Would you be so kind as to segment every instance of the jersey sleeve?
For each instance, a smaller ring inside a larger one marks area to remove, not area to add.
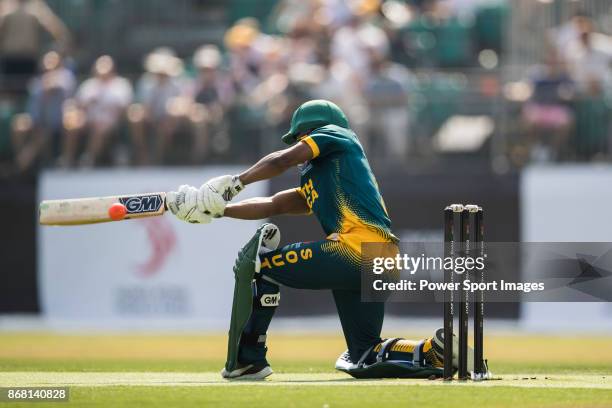
[[[341,151],[345,149],[350,145],[350,141],[343,137],[322,133],[315,133],[308,136],[301,140],[301,142],[306,143],[311,149],[313,153],[313,158],[322,157],[332,153]]]

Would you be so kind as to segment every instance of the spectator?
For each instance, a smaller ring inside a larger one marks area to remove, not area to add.
[[[607,36],[593,31],[593,24],[591,20],[585,19],[581,19],[578,29],[578,37],[568,44],[567,49],[567,56],[571,74],[581,92],[592,95],[600,95],[605,85],[610,84],[611,75],[612,51],[612,38]]]
[[[284,38],[266,35],[261,33],[256,20],[249,18],[238,20],[234,26],[229,29],[224,38],[228,53],[228,59],[230,74],[237,93],[236,103],[233,110],[237,113],[231,127],[232,144],[237,148],[232,151],[233,158],[241,160],[251,160],[253,155],[257,155],[261,147],[260,141],[262,133],[269,130],[269,126],[278,120],[279,113],[284,110],[284,97],[288,88],[286,47]],[[233,133],[232,129],[241,129]]]
[[[220,70],[222,59],[219,49],[213,45],[204,45],[195,52],[193,62],[198,71],[198,75],[194,83],[193,93],[195,104],[190,117],[194,130],[195,140],[192,159],[194,163],[200,163],[207,154],[211,144],[214,153],[225,153],[229,147],[230,140],[226,115],[232,104],[235,95],[235,91],[232,83],[228,76]]]
[[[264,114],[267,123],[273,126],[277,125],[285,110],[287,93],[289,86],[288,68],[289,62],[289,52],[286,39],[282,37],[273,37],[269,36],[259,47],[259,51],[264,58],[260,66],[260,82],[249,97],[249,101],[250,105],[261,110]]]
[[[535,68],[531,81],[532,95],[525,105],[522,114],[524,123],[526,127],[527,143],[527,148],[533,159],[540,160],[560,159],[567,154],[568,141],[574,122],[574,115],[569,105],[574,97],[574,83],[568,74],[564,63],[555,50],[550,50],[547,55],[544,66]]]
[[[371,59],[371,74],[366,82],[364,92],[368,106],[370,119],[367,123],[368,138],[371,145],[377,145],[374,156],[383,157],[389,160],[401,163],[405,160],[410,146],[409,139],[409,119],[407,86],[411,81],[411,76],[405,67],[391,62],[384,56],[373,52]]]
[[[62,155],[59,162],[61,166],[72,166],[82,138],[86,138],[85,149],[79,161],[81,166],[92,166],[99,162],[103,154],[108,152],[111,139],[116,133],[124,117],[125,110],[131,101],[133,94],[130,82],[126,79],[117,75],[113,59],[106,55],[98,58],[93,67],[93,76],[82,83],[78,90],[74,101],[67,103],[64,114],[64,125],[65,129]]]
[[[567,47],[567,52],[571,75],[577,85],[577,96],[574,106],[576,118],[576,133],[573,142],[576,158],[588,160],[606,157],[610,152],[610,135],[609,131],[610,117],[610,106],[606,98],[612,87],[612,38],[603,34],[594,32],[593,22],[589,19],[582,19],[577,27],[578,35]]]
[[[59,45],[61,50],[66,51],[68,46],[70,35],[64,24],[42,0],[4,0],[0,12],[0,71],[3,77],[10,77],[11,91],[21,92],[25,90],[27,82],[36,72],[38,61],[43,52],[42,37],[43,32],[48,32]],[[3,88],[7,87],[8,83],[4,82]]]
[[[296,27],[301,26],[306,22],[312,23],[313,18],[312,18],[315,13],[315,2],[311,1],[295,0],[280,0],[276,6],[272,16],[271,17],[274,21],[275,28],[277,28],[284,36],[294,31]]]
[[[42,74],[32,82],[29,88],[29,94],[27,106],[27,113],[17,115],[13,121],[12,128],[13,132],[12,137],[16,163],[19,170],[24,171],[31,167],[40,155],[49,160],[50,153],[58,154],[62,130],[63,105],[72,95],[76,86],[76,81],[72,72],[64,67],[62,57],[56,52],[49,52],[42,58]]]
[[[181,119],[185,117],[186,111],[190,103],[184,99],[184,86],[180,77],[183,72],[183,63],[170,48],[157,48],[146,57],[144,65],[146,72],[139,80],[136,87],[136,103],[129,108],[128,117],[130,124],[136,163],[140,165],[149,164],[151,148],[154,145],[154,156],[153,163],[163,163],[166,158],[172,139],[176,132]]]
[[[361,143],[366,151],[369,146],[366,127],[368,119],[367,104],[363,97],[362,87],[356,86],[352,70],[348,64],[341,60],[333,60],[330,58],[323,58],[323,65],[324,69],[321,81],[311,89],[312,97],[317,98],[330,100],[343,107],[345,113],[348,117],[352,129],[359,135]]]
[[[360,0],[349,4],[351,13],[350,18],[333,32],[330,41],[330,56],[329,65],[330,73],[328,80],[335,84],[341,84],[341,96],[326,95],[334,89],[327,90],[323,87],[319,87],[318,91],[322,91],[322,97],[328,97],[339,102],[348,116],[352,127],[360,136],[363,147],[368,151],[370,143],[367,123],[370,117],[367,102],[364,96],[364,88],[371,73],[370,68],[372,64],[371,57],[374,53],[381,55],[387,55],[390,49],[390,43],[386,33],[373,22],[380,5],[378,0]]]
[[[557,51],[564,59],[568,59],[569,55],[568,51],[568,47],[577,40],[579,40],[581,28],[586,24],[591,24],[591,19],[588,14],[583,11],[584,10],[577,9],[572,15],[570,19],[563,24],[551,30],[550,37]]]
[[[262,62],[262,58],[258,50],[258,44],[264,36],[259,30],[259,26],[256,20],[250,18],[246,18],[238,21],[226,31],[224,38],[224,43],[228,50],[229,67],[232,79],[237,89],[241,93],[248,94],[257,86],[260,80],[260,66]]]
[[[370,50],[373,50],[380,55],[387,55],[391,47],[386,32],[371,22],[370,18],[375,9],[370,3],[377,5],[377,1],[363,1],[358,3],[360,6],[355,8],[353,16],[348,23],[337,30],[331,39],[331,56],[334,61],[342,61],[351,69],[353,78],[357,86],[362,86],[369,74],[370,64]]]

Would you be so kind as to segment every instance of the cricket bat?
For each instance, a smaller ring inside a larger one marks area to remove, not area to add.
[[[39,207],[39,224],[44,225],[51,225],[60,226],[93,224],[98,223],[163,215],[167,209],[166,202],[166,192],[151,193],[117,196],[42,201]],[[111,207],[116,204],[122,204],[125,208],[119,219],[111,217]]]

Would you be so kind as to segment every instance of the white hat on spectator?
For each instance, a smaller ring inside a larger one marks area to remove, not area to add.
[[[196,50],[193,59],[194,65],[199,69],[207,69],[205,68],[213,69],[217,68],[221,63],[222,57],[220,52],[217,46],[213,45],[204,45]]]
[[[175,52],[171,49],[166,47],[160,47],[149,53],[145,59],[144,66],[146,71],[153,74],[158,74],[172,76],[179,76],[183,71],[183,63],[181,59],[177,57]]]
[[[370,25],[365,25],[358,30],[357,35],[363,47],[372,52],[375,52],[379,57],[383,57],[389,54],[390,48],[389,39],[385,31],[375,25],[369,24]]]

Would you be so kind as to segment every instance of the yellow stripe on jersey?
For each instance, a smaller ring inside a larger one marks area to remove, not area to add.
[[[337,240],[337,234],[333,234],[327,237],[328,241],[322,244],[321,248],[323,252],[335,254],[343,257],[345,261],[352,263],[358,269],[362,264],[361,256],[350,247],[344,243]]]
[[[301,187],[296,187],[295,190],[304,200],[307,200],[306,194],[305,193]],[[312,209],[310,207],[309,210],[307,214],[305,215],[312,215],[313,213]]]
[[[320,154],[320,150],[318,146],[314,140],[309,136],[308,136],[300,140],[303,142],[307,144],[311,149],[313,153],[313,159],[319,156]]]
[[[380,228],[369,224],[360,218],[346,205],[342,204],[340,207],[342,223],[338,234],[331,234],[337,236],[337,240],[344,243],[353,250],[356,254],[361,255],[361,244],[365,242],[385,243],[393,241],[382,234]]]
[[[296,187],[295,190],[301,197],[302,195],[302,198],[306,199],[306,196],[301,187]]]

